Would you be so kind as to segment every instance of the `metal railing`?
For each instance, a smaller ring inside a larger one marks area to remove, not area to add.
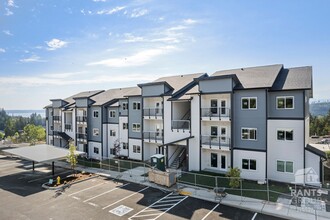
[[[59,133],[62,131],[55,131],[54,129],[53,134],[55,136],[59,136]]]
[[[77,116],[76,119],[77,122],[87,122],[87,117],[85,116]]]
[[[77,139],[87,139],[87,134],[85,133],[77,133],[76,135]]]
[[[182,130],[190,130],[190,120],[172,120],[172,122],[171,127],[173,131],[173,129]]]
[[[218,117],[220,121],[222,117],[231,117],[231,113],[230,108],[220,107],[210,107],[208,108],[201,108],[201,113],[202,117]]]
[[[72,130],[72,124],[65,124],[65,130]]]
[[[163,140],[163,132],[151,131],[149,132],[143,132],[144,136],[144,140],[148,140],[149,142],[154,141],[156,141],[156,143],[161,143]]]
[[[159,116],[163,116],[163,108],[144,108],[143,111],[143,116],[155,116],[155,117]]]
[[[53,120],[56,121],[61,121],[61,116],[53,116]]]
[[[218,136],[206,135],[202,135],[201,137],[201,141],[202,145],[207,145],[211,148],[212,146],[221,148],[222,147],[229,147],[229,149],[231,145],[230,138],[231,137],[225,136]]]

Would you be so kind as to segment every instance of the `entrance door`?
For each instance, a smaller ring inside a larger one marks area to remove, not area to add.
[[[227,108],[226,110],[226,100],[221,100],[221,104],[220,102],[221,105],[220,112],[221,110],[220,114],[223,115],[227,115],[226,112]]]
[[[211,167],[218,167],[218,155],[214,153],[211,153]]]
[[[218,100],[216,99],[212,99],[211,102],[211,109],[210,110],[211,114],[216,114],[214,115],[218,114]]]

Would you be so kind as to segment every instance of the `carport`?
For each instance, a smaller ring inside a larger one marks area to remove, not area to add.
[[[54,164],[56,160],[58,160],[66,158],[69,153],[68,149],[56,147],[51,145],[43,144],[41,145],[29,146],[16,148],[12,149],[3,150],[4,152],[21,157],[22,158],[32,161],[32,166],[33,172],[35,167],[35,162],[42,163],[48,162],[52,161],[52,174],[54,177],[55,171]],[[78,151],[74,151],[76,155],[81,155],[86,153],[84,152]]]

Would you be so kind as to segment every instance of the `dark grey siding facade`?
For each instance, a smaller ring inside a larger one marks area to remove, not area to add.
[[[89,141],[100,142],[102,141],[102,116],[101,107],[97,106],[88,108],[88,130],[88,139]],[[99,133],[98,136],[94,136],[93,133],[93,129],[99,129]],[[94,117],[94,111],[98,111],[98,117]]]
[[[224,79],[217,79],[207,80],[203,80],[199,82],[199,88],[201,93],[214,93],[218,92],[219,93],[228,92],[232,92],[233,84],[233,82],[231,78],[226,78]]]
[[[159,96],[165,92],[165,85],[163,84],[157,84],[155,85],[146,85],[142,87],[142,96],[147,96],[145,97],[152,96]]]
[[[107,111],[105,114],[107,115],[107,123],[118,124],[119,122],[119,107],[109,107],[108,106]],[[115,117],[110,117],[110,111],[115,111]]]
[[[142,97],[129,97],[129,115],[128,122],[129,124],[128,137],[131,138],[141,139],[142,137],[142,107],[143,109],[142,102]],[[140,128],[140,132],[133,132],[133,123],[139,123],[141,127]],[[140,102],[141,108],[140,110],[134,110],[133,107],[133,103],[136,102]]]
[[[119,116],[127,116],[128,114],[128,109],[124,110],[126,109],[123,109],[123,105],[124,103],[128,103],[128,99],[120,99],[119,102]]]
[[[234,92],[234,101],[233,105],[234,111],[233,123],[234,129],[233,128],[234,148],[236,149],[259,150],[266,150],[266,135],[267,137],[266,130],[266,90],[262,89],[256,90],[238,90]],[[257,97],[257,109],[253,110],[243,110],[241,106],[241,100],[245,97]],[[242,140],[242,136],[241,131],[242,128],[257,128],[257,140]]]

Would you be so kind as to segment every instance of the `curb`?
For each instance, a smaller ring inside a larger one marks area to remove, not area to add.
[[[75,184],[78,183],[89,180],[95,178],[99,177],[99,175],[95,174],[96,175],[80,180],[79,180],[69,184],[56,187],[50,187],[46,185],[49,183],[46,183],[42,184],[42,188],[50,190],[54,190],[63,189],[67,187]]]

